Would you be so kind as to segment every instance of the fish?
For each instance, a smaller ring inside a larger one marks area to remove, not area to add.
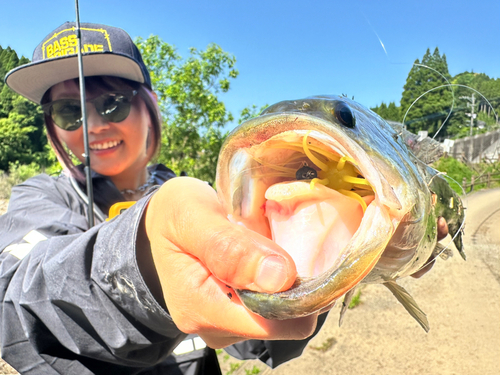
[[[384,284],[427,332],[430,328],[426,316],[406,290],[397,284],[397,280],[414,273],[427,265],[429,259],[438,255],[445,248],[437,242],[437,219],[441,216],[445,218],[456,248],[465,260],[462,241],[466,210],[460,196],[452,189],[447,176],[428,165],[442,155],[439,143],[429,138],[421,140],[398,123],[389,123],[364,106],[344,96],[324,95],[295,100],[285,100],[268,107],[260,115],[241,124],[230,133],[221,148],[217,165],[216,184],[218,197],[230,221],[254,231],[276,242],[293,258],[297,269],[297,278],[291,289],[272,294],[240,289],[234,290],[246,308],[267,319],[292,319],[328,310],[342,295],[349,299],[359,284]]]

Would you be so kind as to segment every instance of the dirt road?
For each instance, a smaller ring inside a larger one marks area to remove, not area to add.
[[[282,375],[289,374],[340,374],[344,375],[395,374],[411,375],[416,374],[499,375],[500,369],[500,188],[469,194],[466,224],[465,250],[468,257],[465,263],[452,246],[455,255],[446,261],[439,259],[433,270],[420,279],[407,278],[400,282],[412,295],[427,315],[431,326],[430,332],[426,334],[395,299],[389,291],[382,286],[370,285],[363,290],[361,298],[362,304],[347,312],[342,328],[338,327],[338,308],[334,308],[321,332],[313,339],[300,358],[271,371],[265,369],[264,374]]]

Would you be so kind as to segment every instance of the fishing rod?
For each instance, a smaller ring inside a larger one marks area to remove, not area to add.
[[[94,227],[94,206],[93,185],[91,175],[90,159],[89,150],[88,130],[86,106],[86,99],[85,82],[83,69],[82,48],[81,32],[80,28],[79,11],[79,7],[78,0],[75,0],[76,22],[76,26],[75,31],[78,43],[77,48],[80,94],[83,130],[84,152],[83,156],[84,160],[84,168],[86,180],[88,203],[88,222],[90,227]]]

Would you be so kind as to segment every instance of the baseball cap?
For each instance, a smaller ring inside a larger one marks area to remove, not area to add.
[[[77,53],[78,42],[75,22],[66,22],[44,38],[34,51],[31,63],[16,68],[7,73],[5,80],[6,84],[13,90],[36,103],[40,104],[42,97],[49,88],[60,82],[79,77]],[[119,77],[142,83],[151,88],[151,82],[149,72],[144,63],[138,49],[128,34],[123,29],[105,25],[89,23],[80,23],[82,52],[83,70],[85,76],[97,76],[102,75]]]

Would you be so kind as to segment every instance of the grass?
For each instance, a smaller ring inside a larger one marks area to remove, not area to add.
[[[236,373],[241,374],[244,372],[247,375],[255,375],[259,374],[263,372],[266,365],[261,362],[257,360],[240,360],[230,356],[229,354],[222,349],[217,349],[216,352],[221,370],[223,375],[231,375]]]
[[[361,301],[361,289],[358,289],[358,290],[351,300],[348,307],[349,309],[353,309],[359,305],[360,305]]]
[[[240,362],[236,363],[231,363],[230,365],[230,369],[226,374],[226,375],[230,375],[234,373],[236,370],[240,368],[242,363],[238,363]]]
[[[261,371],[261,369],[254,365],[252,368],[253,369],[248,370],[246,369],[245,371],[246,375],[256,375],[260,373]]]
[[[310,348],[316,351],[323,352],[325,352],[329,350],[335,345],[337,341],[335,338],[331,337],[324,342],[323,342],[321,346],[310,346]]]

